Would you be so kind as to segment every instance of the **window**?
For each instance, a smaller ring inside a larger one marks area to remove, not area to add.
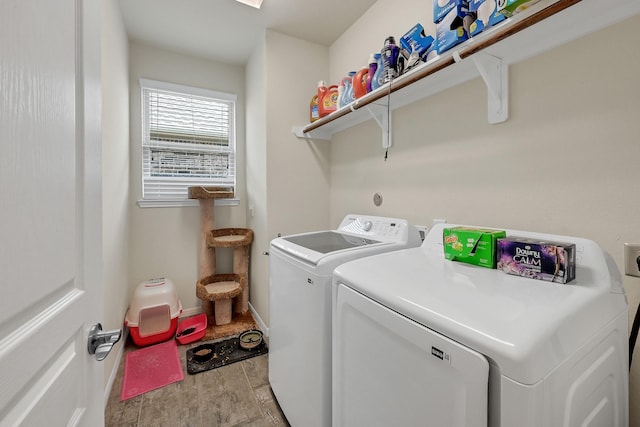
[[[154,201],[178,204],[188,200],[188,186],[211,186],[232,187],[235,191],[236,177],[235,132],[235,107],[236,95],[143,79],[140,79],[142,94],[143,123],[142,148],[143,202]]]

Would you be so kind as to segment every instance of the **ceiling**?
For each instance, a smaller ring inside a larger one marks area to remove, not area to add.
[[[231,0],[119,0],[129,39],[170,50],[232,64],[245,64],[258,42],[264,39],[264,29],[271,29],[287,35],[323,45],[329,46],[377,0],[265,0],[260,10]]]

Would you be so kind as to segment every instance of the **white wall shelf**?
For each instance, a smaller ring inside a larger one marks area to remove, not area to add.
[[[333,113],[305,126],[292,127],[293,133],[299,138],[309,140],[330,140],[333,134],[374,118],[381,127],[383,135],[383,148],[391,146],[392,129],[391,116],[388,112],[407,105],[480,76],[487,86],[487,112],[489,124],[500,123],[508,120],[508,66],[521,61],[617,23],[627,18],[640,14],[640,0],[544,0],[495,27],[483,32],[424,64],[417,67]]]

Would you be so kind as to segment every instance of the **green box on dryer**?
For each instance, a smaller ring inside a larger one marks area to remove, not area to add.
[[[460,226],[458,227],[445,228],[443,231],[443,242],[445,259],[490,268],[496,268],[497,239],[506,237],[506,233],[504,230],[484,229]]]

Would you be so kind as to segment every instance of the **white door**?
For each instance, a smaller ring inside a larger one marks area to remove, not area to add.
[[[337,289],[336,312],[333,335],[333,426],[419,426],[486,427],[488,422],[488,385],[489,363],[484,356],[403,316],[341,284]]]
[[[100,321],[102,313],[101,256],[100,27],[99,0],[0,0],[0,426],[28,426],[103,425],[103,367],[87,351],[87,335],[92,324]]]

